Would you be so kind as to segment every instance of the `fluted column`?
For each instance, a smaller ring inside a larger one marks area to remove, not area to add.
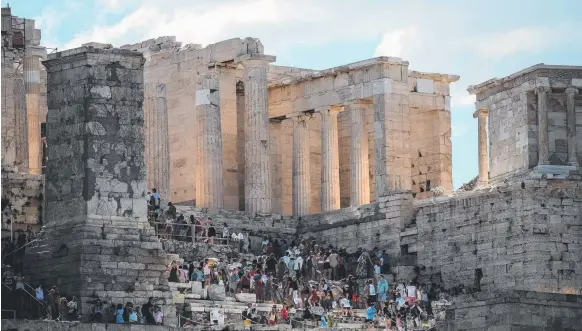
[[[487,125],[488,109],[478,109],[473,115],[474,118],[478,118],[478,155],[479,177],[478,186],[484,186],[488,185],[489,176],[488,163],[488,148],[487,129]]]
[[[311,117],[307,115],[300,115],[291,117],[293,121],[293,148],[292,171],[292,211],[294,216],[301,216],[309,214],[310,204],[310,164],[309,160],[310,156],[309,133],[307,122]]]
[[[146,174],[148,190],[156,188],[163,202],[170,202],[170,162],[169,141],[168,122],[167,93],[166,84],[156,83],[146,83],[145,90],[144,119],[144,129],[146,164],[147,169]]]
[[[29,168],[28,138],[27,112],[26,109],[26,89],[24,81],[22,78],[15,78],[13,83],[14,87],[13,93],[14,99],[15,126],[14,130],[15,134],[14,140],[15,152],[15,165],[17,166],[18,172],[29,172]]]
[[[269,131],[267,78],[268,64],[274,61],[276,57],[260,54],[249,54],[236,59],[244,65],[245,115],[245,210],[252,212],[271,213],[272,200],[272,190],[269,145]]]
[[[538,100],[538,108],[537,112],[538,116],[538,165],[545,165],[549,164],[549,156],[548,133],[548,118],[547,101],[548,97],[547,95],[551,89],[548,87],[537,87],[536,92]]]
[[[220,114],[219,83],[217,75],[199,75],[196,93],[196,130],[197,134],[196,167],[196,205],[200,207],[215,208],[223,208],[223,183],[222,142],[221,121]]]
[[[369,175],[368,144],[368,139],[366,127],[366,120],[365,116],[366,110],[370,105],[366,102],[357,102],[349,105],[351,122],[351,152],[350,156],[351,160],[350,202],[351,206],[357,206],[370,203]]]
[[[42,148],[41,141],[40,118],[39,100],[40,96],[40,62],[41,56],[38,52],[42,52],[44,48],[29,47],[26,51],[23,65],[24,75],[24,79],[26,90],[26,99],[28,136],[29,172],[32,174],[42,174]]]
[[[340,208],[340,194],[339,171],[339,158],[338,135],[338,113],[343,110],[343,106],[329,106],[319,110],[322,121],[322,149],[321,198],[321,212],[326,212]]]
[[[577,158],[576,131],[576,122],[575,101],[575,97],[579,92],[577,88],[571,87],[566,89],[567,105],[567,133],[568,155],[568,164],[572,166],[578,166],[579,164]]]

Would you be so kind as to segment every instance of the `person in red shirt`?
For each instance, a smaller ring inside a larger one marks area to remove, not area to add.
[[[285,304],[283,304],[282,307],[281,311],[280,311],[282,319],[284,322],[288,322],[289,314],[288,310],[287,309],[287,305]]]

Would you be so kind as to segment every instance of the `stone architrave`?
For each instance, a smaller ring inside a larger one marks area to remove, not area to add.
[[[478,109],[473,115],[474,118],[478,118],[478,155],[479,177],[478,186],[484,186],[488,185],[489,170],[488,167],[488,151],[487,144],[488,146],[487,131],[487,125],[488,109]]]
[[[243,74],[245,98],[245,210],[252,212],[270,213],[272,209],[272,190],[269,145],[269,132],[267,74],[269,62],[275,62],[275,57],[262,54],[247,54],[234,60],[243,64],[244,68]]]
[[[31,283],[58,284],[60,292],[77,297],[82,322],[90,319],[95,298],[110,302],[129,302],[142,306],[151,296],[164,312],[164,324],[176,324],[175,309],[167,280],[166,253],[147,220],[143,122],[143,73],[144,59],[142,53],[118,49],[97,49],[93,47],[83,47],[49,55],[44,64],[48,72],[47,101],[49,107],[47,118],[47,147],[49,155],[45,177],[46,189],[46,209],[41,246],[27,248],[24,275]]]
[[[218,75],[212,74],[210,75],[199,75],[196,93],[196,126],[197,138],[196,161],[196,202],[197,206],[202,207],[218,209],[223,207],[223,173],[222,150],[222,136],[220,110],[219,85]]]
[[[576,129],[576,119],[575,100],[575,96],[579,93],[578,88],[570,87],[565,90],[567,101],[567,133],[568,155],[568,164],[572,166],[577,166],[579,165],[577,157]]]
[[[167,98],[167,89],[165,83],[152,83],[146,84],[145,89],[144,112],[144,127],[146,164],[147,168],[146,174],[148,191],[155,188],[161,197],[162,203],[166,203],[170,201],[170,163]]]
[[[366,127],[366,119],[365,114],[367,109],[371,103],[363,101],[350,104],[349,107],[351,123],[351,151],[350,156],[351,160],[350,201],[351,206],[357,206],[370,203],[369,172],[368,147],[368,139]]]
[[[310,155],[309,132],[307,122],[312,116],[301,114],[300,115],[291,117],[293,121],[293,148],[292,171],[292,209],[293,215],[300,216],[309,214],[310,204]]]
[[[321,182],[322,186],[321,195],[321,212],[326,212],[338,209],[340,208],[340,193],[339,170],[338,124],[338,113],[343,110],[343,106],[329,106],[318,110],[321,116],[322,122],[322,165]]]
[[[541,86],[536,88],[536,92],[538,100],[538,107],[537,111],[538,117],[538,165],[545,165],[549,164],[549,156],[548,121],[548,111],[547,106],[548,98],[548,94],[551,90],[550,87]]]
[[[46,53],[46,48],[30,46],[26,48],[23,63],[24,79],[26,90],[27,129],[28,138],[29,166],[29,172],[32,174],[42,174],[42,151],[40,121],[40,109],[39,105],[40,91],[40,75],[41,59]]]
[[[15,134],[15,164],[19,172],[29,172],[28,133],[26,103],[26,90],[24,80],[21,78],[15,78],[13,82],[14,86],[14,104],[15,126],[14,130]]]

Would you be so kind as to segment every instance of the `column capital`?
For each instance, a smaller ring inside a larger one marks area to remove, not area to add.
[[[45,60],[47,56],[47,51],[45,47],[35,46],[27,46],[25,50],[25,56],[27,57],[31,57],[36,56],[42,59],[43,60]]]
[[[315,112],[326,112],[326,111],[330,113],[338,113],[344,110],[344,106],[342,105],[331,105],[329,106],[319,107],[315,108]]]
[[[547,86],[539,86],[534,89],[534,90],[536,94],[551,92],[551,87]]]
[[[235,58],[234,61],[236,63],[240,63],[244,66],[257,66],[255,65],[267,66],[268,64],[276,61],[276,56],[261,54],[246,54]]]
[[[484,108],[483,108],[476,110],[473,114],[473,118],[482,117],[487,117],[488,115],[488,109]]]
[[[574,87],[571,86],[571,87],[566,88],[565,93],[568,94],[575,94],[573,95],[579,94],[579,92],[578,88]]]

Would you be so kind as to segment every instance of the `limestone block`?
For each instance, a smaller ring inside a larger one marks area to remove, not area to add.
[[[202,282],[198,281],[191,281],[191,293],[196,295],[203,296],[203,293]]]
[[[239,293],[235,295],[236,300],[239,302],[250,303],[255,303],[256,301],[256,294],[252,293]]]
[[[210,300],[215,301],[223,301],[226,299],[225,286],[223,285],[219,285],[213,284],[208,287],[208,296]]]
[[[424,93],[433,94],[434,92],[434,84],[433,80],[428,79],[418,78],[416,82],[416,91],[420,93]]]

